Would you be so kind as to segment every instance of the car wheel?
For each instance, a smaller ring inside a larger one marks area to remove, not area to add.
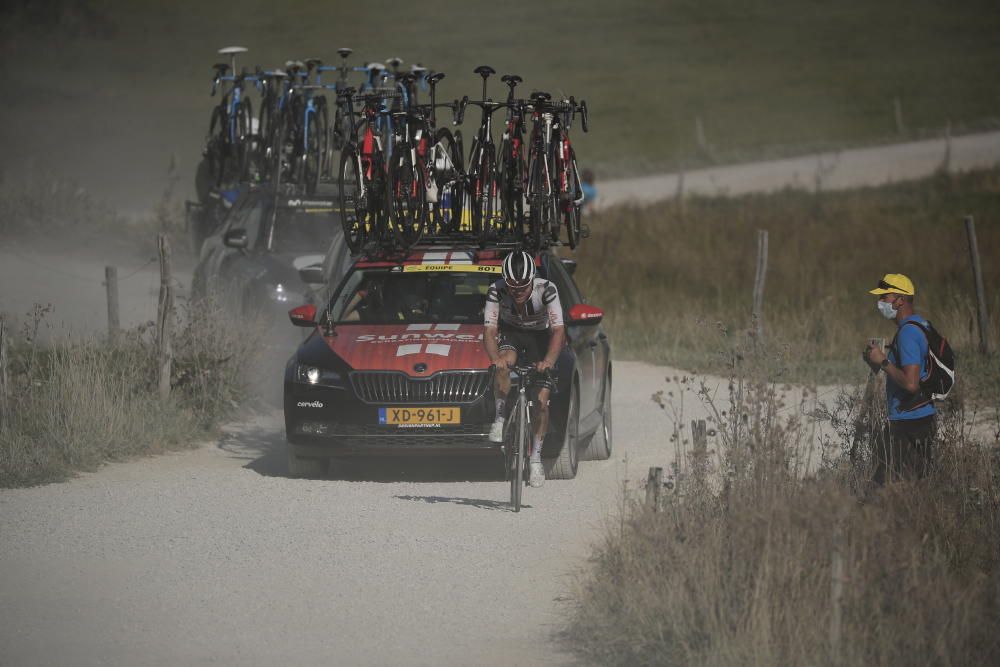
[[[289,476],[297,478],[313,478],[322,477],[327,474],[329,467],[329,460],[325,458],[310,458],[297,456],[289,451],[287,466]]]
[[[563,443],[559,455],[553,459],[545,460],[546,474],[546,479],[572,479],[576,477],[579,460],[578,444],[579,422],[579,404],[576,384],[574,383],[571,390],[566,426],[563,431]]]
[[[611,377],[609,372],[605,382],[601,412],[602,420],[582,454],[582,460],[607,460],[612,454],[612,430]]]

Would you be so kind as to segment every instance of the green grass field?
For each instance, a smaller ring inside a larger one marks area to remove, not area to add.
[[[177,155],[187,184],[197,161],[213,100],[208,95],[211,64],[217,61],[216,48],[233,43],[252,48],[247,63],[273,65],[293,57],[334,57],[337,46],[353,46],[356,63],[397,55],[448,72],[442,89],[446,97],[478,92],[478,78],[470,72],[479,63],[524,76],[527,86],[587,98],[592,110],[592,134],[577,133],[577,154],[603,177],[723,160],[745,159],[897,138],[893,99],[900,98],[907,137],[940,132],[950,120],[957,130],[995,126],[1000,115],[1000,15],[994,3],[978,0],[945,3],[923,0],[735,3],[724,0],[672,0],[659,3],[574,1],[484,3],[431,0],[420,3],[316,3],[292,0],[279,4],[248,0],[237,5],[191,1],[126,3],[119,0],[19,0],[0,8],[1,76],[7,95],[0,117],[4,172],[9,179],[28,166],[63,171],[127,209],[145,210],[163,188],[170,153]],[[701,117],[711,156],[700,149],[695,139],[695,117]]]

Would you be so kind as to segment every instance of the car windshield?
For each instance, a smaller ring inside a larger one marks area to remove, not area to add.
[[[339,323],[390,324],[433,322],[462,323],[482,323],[486,294],[490,284],[499,278],[498,268],[473,265],[455,266],[446,271],[428,271],[422,266],[412,266],[372,269],[357,269],[350,273],[330,305],[332,321]]]
[[[272,251],[279,253],[325,252],[332,240],[335,232],[340,229],[339,220],[331,210],[305,210],[279,209],[275,225]]]

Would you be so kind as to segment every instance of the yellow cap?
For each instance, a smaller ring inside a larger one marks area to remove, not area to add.
[[[886,274],[879,282],[878,287],[869,291],[869,293],[877,295],[888,294],[892,293],[912,296],[915,295],[915,289],[912,281],[906,275],[900,274]]]

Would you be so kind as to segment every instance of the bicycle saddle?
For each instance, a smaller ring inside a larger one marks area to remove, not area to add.
[[[345,47],[337,49],[337,52],[340,57],[345,59],[354,51],[350,48]]]
[[[484,79],[496,73],[494,69],[487,65],[483,65],[474,69],[474,73],[478,74],[484,78]]]
[[[356,92],[356,87],[346,87],[338,91],[338,95],[340,96],[353,97]]]
[[[412,84],[417,78],[415,74],[411,72],[412,73],[405,73],[399,76],[399,80],[405,84]]]
[[[322,60],[319,58],[308,58],[304,61],[307,68],[312,69],[318,67],[322,65]]]
[[[393,57],[386,60],[386,64],[394,69],[398,69],[402,65],[404,61],[400,58],[396,57]]]
[[[510,86],[515,86],[523,81],[522,77],[518,75],[514,74],[508,74],[501,77],[501,81],[505,83]]]
[[[542,101],[542,102],[551,100],[551,96],[549,93],[542,91],[536,91],[531,93],[530,99],[534,101]]]
[[[428,71],[428,68],[419,63],[411,65],[410,69],[411,73],[418,74]]]
[[[238,46],[229,46],[218,50],[218,53],[224,55],[233,55],[247,52],[249,50],[247,48]]]
[[[441,72],[437,72],[432,74],[427,77],[427,81],[432,85],[436,84],[436,83],[445,78],[445,73]]]
[[[365,69],[372,70],[381,71],[385,69],[385,67],[383,64],[376,62],[372,62],[365,65]]]
[[[291,72],[298,70],[304,69],[305,65],[302,61],[294,60],[289,60],[285,62],[285,69]]]
[[[212,66],[217,72],[218,75],[224,75],[229,69],[229,64],[225,63],[217,63]]]

